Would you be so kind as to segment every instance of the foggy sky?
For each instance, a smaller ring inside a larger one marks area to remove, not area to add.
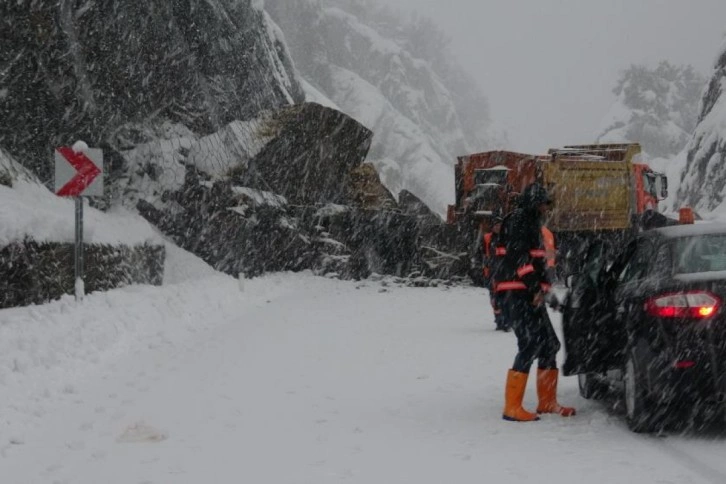
[[[452,38],[452,49],[470,73],[476,76],[489,100],[494,122],[509,133],[510,149],[529,152],[542,152],[550,147],[593,141],[599,133],[601,121],[614,99],[612,92],[621,70],[633,63],[655,67],[661,59],[676,64],[690,64],[708,79],[726,31],[726,0],[381,0],[387,5],[408,10],[414,9],[434,19]]]

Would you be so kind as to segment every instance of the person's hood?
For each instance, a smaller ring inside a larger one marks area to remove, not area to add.
[[[536,210],[540,204],[552,203],[552,200],[547,191],[540,183],[532,183],[526,187],[519,199],[519,207],[527,211]]]

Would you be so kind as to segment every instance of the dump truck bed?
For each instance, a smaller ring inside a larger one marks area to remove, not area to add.
[[[556,232],[595,231],[623,230],[631,227],[632,200],[631,193],[631,163],[624,161],[606,161],[575,157],[557,158],[544,166],[544,183],[554,198],[554,207],[547,227]]]

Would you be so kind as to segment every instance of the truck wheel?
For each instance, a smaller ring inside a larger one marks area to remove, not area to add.
[[[578,383],[580,395],[584,398],[598,400],[604,398],[606,391],[604,386],[593,373],[582,373],[578,375]]]
[[[633,350],[629,351],[624,371],[624,378],[625,388],[624,395],[626,414],[626,421],[631,431],[638,433],[649,433],[657,430],[657,422],[655,416],[655,407],[652,402],[648,399],[642,373],[639,369],[636,362]]]

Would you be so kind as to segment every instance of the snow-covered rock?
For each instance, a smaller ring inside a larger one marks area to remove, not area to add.
[[[351,171],[356,168],[366,159],[371,143],[372,132],[352,118],[339,111],[313,103],[304,103],[277,112],[267,124],[267,132],[273,132],[271,139],[249,162],[249,169],[241,178],[244,184],[270,190],[284,196],[293,203],[304,204],[329,203],[348,203],[347,188],[350,182]]]

